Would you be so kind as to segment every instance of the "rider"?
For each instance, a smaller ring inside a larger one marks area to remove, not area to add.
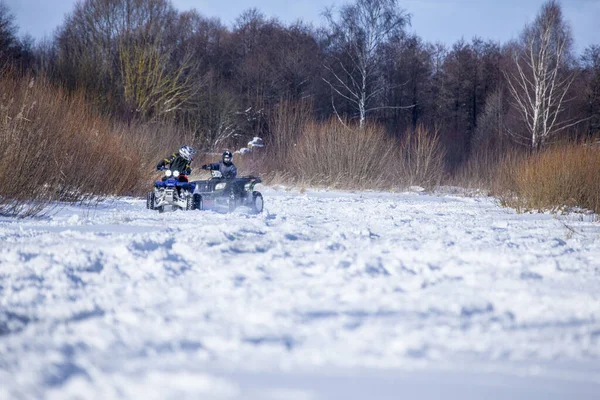
[[[237,174],[237,169],[233,162],[233,155],[230,151],[226,150],[222,155],[222,161],[216,163],[206,164],[202,166],[202,169],[207,170],[215,171],[219,171],[224,179],[232,179],[236,178]]]
[[[188,145],[184,145],[179,148],[178,152],[174,153],[170,156],[160,161],[157,166],[157,170],[169,169],[172,171],[180,171],[179,181],[186,182],[188,181],[186,174],[187,175],[191,174],[191,169],[190,165],[193,160],[193,156],[197,153],[195,149]],[[167,164],[169,165],[167,168]]]

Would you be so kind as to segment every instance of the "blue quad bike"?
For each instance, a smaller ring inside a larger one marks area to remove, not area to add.
[[[213,210],[221,212],[231,212],[241,206],[246,206],[254,213],[262,213],[264,204],[262,194],[254,190],[256,185],[262,182],[260,178],[255,176],[248,176],[232,179],[223,179],[219,171],[211,171],[212,179],[188,182],[187,177],[177,172],[166,169],[164,178],[154,182],[154,190],[148,193],[146,205],[148,209],[157,210],[161,213],[168,209],[175,210]]]

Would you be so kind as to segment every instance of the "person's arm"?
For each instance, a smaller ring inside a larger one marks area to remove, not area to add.
[[[220,168],[220,164],[218,163],[209,163],[211,164],[206,164],[201,167],[202,169],[209,170],[219,170]]]
[[[190,163],[187,163],[185,167],[185,170],[183,172],[184,175],[190,175],[191,173],[192,172]]]
[[[160,161],[157,166],[157,170],[160,170],[164,168],[167,164],[171,164],[175,156],[174,154],[171,156]]]

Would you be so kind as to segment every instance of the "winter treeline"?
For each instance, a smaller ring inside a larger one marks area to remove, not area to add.
[[[552,0],[543,5],[536,19],[523,29],[521,36],[505,44],[478,38],[460,41],[450,46],[426,42],[410,31],[411,13],[397,0],[355,0],[325,13],[321,27],[301,22],[285,24],[254,9],[243,11],[231,27],[201,14],[201,10],[178,11],[169,0],[84,0],[77,3],[51,38],[36,43],[30,38],[19,38],[10,10],[0,1],[0,62],[46,77],[71,91],[81,91],[103,113],[128,123],[133,121],[169,123],[194,134],[196,142],[210,149],[245,142],[254,135],[270,139],[280,134],[270,121],[281,101],[310,105],[311,120],[322,121],[332,118],[362,126],[367,121],[384,126],[389,136],[401,139],[406,132],[421,126],[437,131],[445,152],[448,171],[462,166],[477,150],[498,151],[511,145],[536,150],[561,137],[585,137],[600,134],[600,45],[589,46],[582,54],[575,54],[569,24],[562,14],[560,4]]]

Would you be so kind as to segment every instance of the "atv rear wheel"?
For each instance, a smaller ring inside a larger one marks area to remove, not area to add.
[[[154,192],[150,192],[148,193],[147,194],[147,199],[146,205],[147,209],[153,210],[155,209],[154,204],[155,206],[155,194]]]
[[[192,209],[197,210],[202,210],[203,208],[203,200],[201,195],[199,194],[194,194],[192,198]]]
[[[264,207],[264,203],[263,198],[261,193],[255,190],[252,194],[252,200],[251,207],[253,212],[257,214],[262,212]]]

